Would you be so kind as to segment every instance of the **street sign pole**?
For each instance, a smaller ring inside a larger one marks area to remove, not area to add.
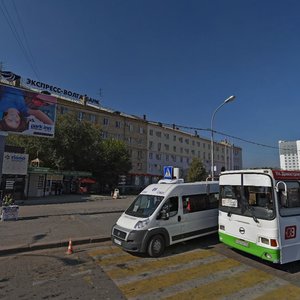
[[[0,132],[0,204],[2,200],[2,196],[3,192],[1,189],[2,183],[2,173],[3,161],[5,146],[5,138],[7,135],[5,132],[4,134]]]

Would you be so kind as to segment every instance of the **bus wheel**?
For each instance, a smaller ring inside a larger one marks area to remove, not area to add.
[[[160,235],[154,235],[150,240],[148,246],[148,253],[150,257],[159,257],[164,251],[165,247],[165,243],[164,238]]]

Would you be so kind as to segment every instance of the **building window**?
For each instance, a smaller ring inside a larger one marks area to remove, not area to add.
[[[104,118],[103,120],[103,124],[104,126],[108,126],[109,124],[109,119],[108,118]]]
[[[68,108],[67,107],[63,107],[63,105],[60,109],[60,111],[62,115],[68,113]]]
[[[142,151],[139,151],[137,152],[138,156],[137,154],[138,158],[138,159],[142,159]]]
[[[84,119],[84,112],[78,112],[78,120],[81,121]]]
[[[149,131],[149,135],[153,136],[153,130],[151,128]]]
[[[90,122],[95,123],[96,123],[96,115],[92,114],[90,116]]]
[[[104,131],[101,131],[101,134],[100,134],[103,139],[109,138],[108,137],[108,132]]]
[[[161,132],[160,131],[156,131],[156,135],[157,137],[161,137]]]
[[[116,121],[115,125],[116,123],[116,128],[121,128],[121,122],[120,121]]]

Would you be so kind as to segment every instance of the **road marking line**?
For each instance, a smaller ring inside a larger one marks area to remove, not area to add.
[[[183,272],[181,270],[170,273],[153,278],[142,280],[119,286],[120,289],[124,294],[127,298],[136,297],[136,296],[151,292],[151,291],[166,288],[182,282],[191,280],[196,278],[208,276],[213,270],[215,272],[228,269],[240,265],[238,261],[230,259],[225,259],[220,261],[199,266],[191,268]]]
[[[295,300],[300,298],[300,288],[297,286],[287,283],[287,284],[265,294],[259,297],[255,298],[255,299],[259,300],[263,300],[284,299],[290,300],[295,299]]]
[[[185,272],[189,269],[198,265],[202,265],[207,264],[214,262],[216,262],[224,259],[224,257],[220,256],[212,256],[210,257],[197,259],[189,262],[190,263],[166,265],[158,269],[151,270],[146,272],[142,272],[136,273],[140,270],[139,269],[135,270],[136,275],[130,275],[129,273],[127,277],[114,278],[115,283],[118,285],[123,285],[127,284],[131,282],[143,280],[151,278],[170,273],[180,270],[183,272]],[[110,272],[106,272],[110,276]],[[119,270],[113,270],[117,272]]]
[[[210,274],[210,275],[203,277],[196,278],[191,280],[182,282],[172,286],[158,290],[132,298],[129,300],[146,300],[159,299],[163,299],[167,297],[173,296],[180,292],[187,291],[196,287],[202,285],[213,282],[219,280],[227,280],[229,276],[243,272],[244,272],[250,269],[250,267],[244,265],[240,265],[229,269]]]
[[[80,276],[88,274],[91,274],[92,272],[93,271],[89,269],[87,270],[71,274],[72,277]]]
[[[249,270],[241,274],[230,276],[228,280],[220,280],[204,285],[199,286],[184,292],[179,293],[173,296],[164,299],[173,300],[196,299],[208,299],[210,300],[215,299],[219,299],[223,297],[228,295],[229,298],[234,293],[248,287],[257,285],[257,284],[265,282],[265,283],[269,280],[274,279],[274,277],[262,271],[254,269]]]

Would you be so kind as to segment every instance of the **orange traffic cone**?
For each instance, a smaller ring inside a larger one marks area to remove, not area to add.
[[[73,254],[72,240],[70,238],[68,248],[66,254]]]

